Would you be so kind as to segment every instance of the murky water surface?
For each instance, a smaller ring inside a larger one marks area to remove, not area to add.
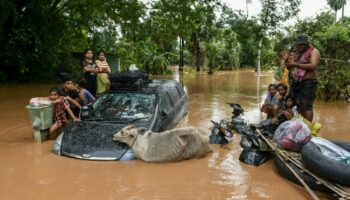
[[[184,161],[178,163],[152,164],[140,161],[116,162],[86,161],[57,156],[49,152],[54,141],[47,141],[41,144],[34,143],[32,139],[32,133],[27,112],[25,106],[31,97],[47,95],[50,85],[8,85],[0,87],[0,199],[127,199],[309,199],[308,195],[302,188],[291,183],[279,175],[271,160],[259,167],[250,166],[239,162],[238,158],[241,150],[239,143],[240,138],[237,134],[230,150],[214,146],[214,152],[201,159],[195,159]],[[251,122],[258,122],[261,118],[258,105],[261,101],[266,87],[273,79],[270,74],[263,75],[258,80],[253,71],[220,72],[212,76],[205,74],[179,76],[175,74],[160,78],[175,79],[182,82],[189,97],[189,115],[178,126],[185,126],[190,125],[209,130],[211,126],[210,120],[230,119],[231,109],[225,102],[238,102],[247,110],[243,117]],[[345,139],[350,140],[348,130],[350,119],[350,106],[343,101],[326,103],[319,101],[315,104],[315,119],[324,125],[320,134],[327,138]],[[325,199],[329,197],[321,194]]]

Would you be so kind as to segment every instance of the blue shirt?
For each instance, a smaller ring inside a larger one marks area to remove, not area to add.
[[[84,105],[88,105],[93,103],[94,101],[95,103],[96,98],[86,89],[82,89],[82,92],[84,100]]]
[[[279,101],[277,97],[277,95],[271,96],[270,93],[268,93],[265,99],[264,104],[273,105],[277,105]]]

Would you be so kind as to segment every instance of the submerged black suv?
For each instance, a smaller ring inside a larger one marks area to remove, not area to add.
[[[171,80],[152,80],[143,84],[135,90],[134,88],[129,90],[124,88],[120,89],[116,88],[112,88],[109,92],[102,95],[92,106],[91,112],[92,116],[84,120],[77,124],[72,123],[68,124],[64,131],[57,139],[53,147],[53,153],[60,155],[64,155],[76,158],[94,160],[126,160],[125,156],[131,151],[127,145],[119,142],[113,141],[113,135],[118,132],[121,128],[132,124],[139,128],[143,128],[156,132],[160,132],[174,128],[181,119],[188,114],[188,99],[184,90],[178,82]]]

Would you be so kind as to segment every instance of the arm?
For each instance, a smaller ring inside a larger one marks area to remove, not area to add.
[[[289,121],[293,116],[290,112],[286,110],[286,111],[283,112],[284,115]]]
[[[95,68],[89,67],[88,66],[87,62],[83,61],[82,64],[83,68],[83,72],[85,73],[88,72],[95,72],[96,66]]]
[[[79,93],[79,98],[83,103],[84,101],[84,97],[82,89]]]
[[[109,66],[107,62],[107,67],[105,69],[105,73],[110,73],[111,71]]]
[[[101,73],[102,72],[100,67],[96,64],[96,65],[93,72],[97,73]]]
[[[68,113],[75,123],[80,122],[80,119],[76,117],[75,116],[72,111],[69,107],[70,106],[66,106],[65,108]]]
[[[309,63],[303,64],[299,64],[294,62],[290,63],[287,64],[287,68],[289,69],[293,67],[296,67],[300,69],[308,71],[310,70],[314,70],[317,66],[320,59],[320,55],[318,50],[316,49],[314,49],[311,53],[311,62]]]
[[[110,67],[109,66],[107,62],[105,63],[108,65],[106,65],[103,67],[98,68],[100,69],[100,74],[101,72],[104,73],[110,73]],[[102,66],[101,64],[100,66]],[[97,64],[97,61],[96,62]],[[99,62],[100,64],[100,61]]]
[[[317,66],[320,59],[320,54],[318,50],[316,49],[314,49],[311,53],[311,61],[310,63],[302,64],[297,64],[296,67],[300,69],[307,70],[314,70]]]
[[[96,99],[91,93],[86,90],[85,89],[86,94],[85,92],[84,99],[87,100],[89,105],[91,105],[93,102],[94,104],[94,102]]]
[[[109,67],[107,68],[102,68],[101,72],[106,73],[110,73],[110,71]]]
[[[104,68],[104,72],[110,74],[108,73],[112,73],[111,72],[109,65],[107,61],[107,58],[105,58],[105,61],[107,65],[105,69]]]
[[[95,72],[95,69],[97,68],[93,68],[85,66],[84,65],[83,72]]]
[[[81,107],[79,103],[75,100],[68,96],[66,98],[69,102],[70,103],[76,107],[80,109]]]

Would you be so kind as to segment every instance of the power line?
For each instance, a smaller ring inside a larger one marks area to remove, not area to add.
[[[319,58],[322,60],[328,61],[332,61],[344,63],[350,64],[350,60],[347,61],[343,60],[334,59],[326,58]]]

